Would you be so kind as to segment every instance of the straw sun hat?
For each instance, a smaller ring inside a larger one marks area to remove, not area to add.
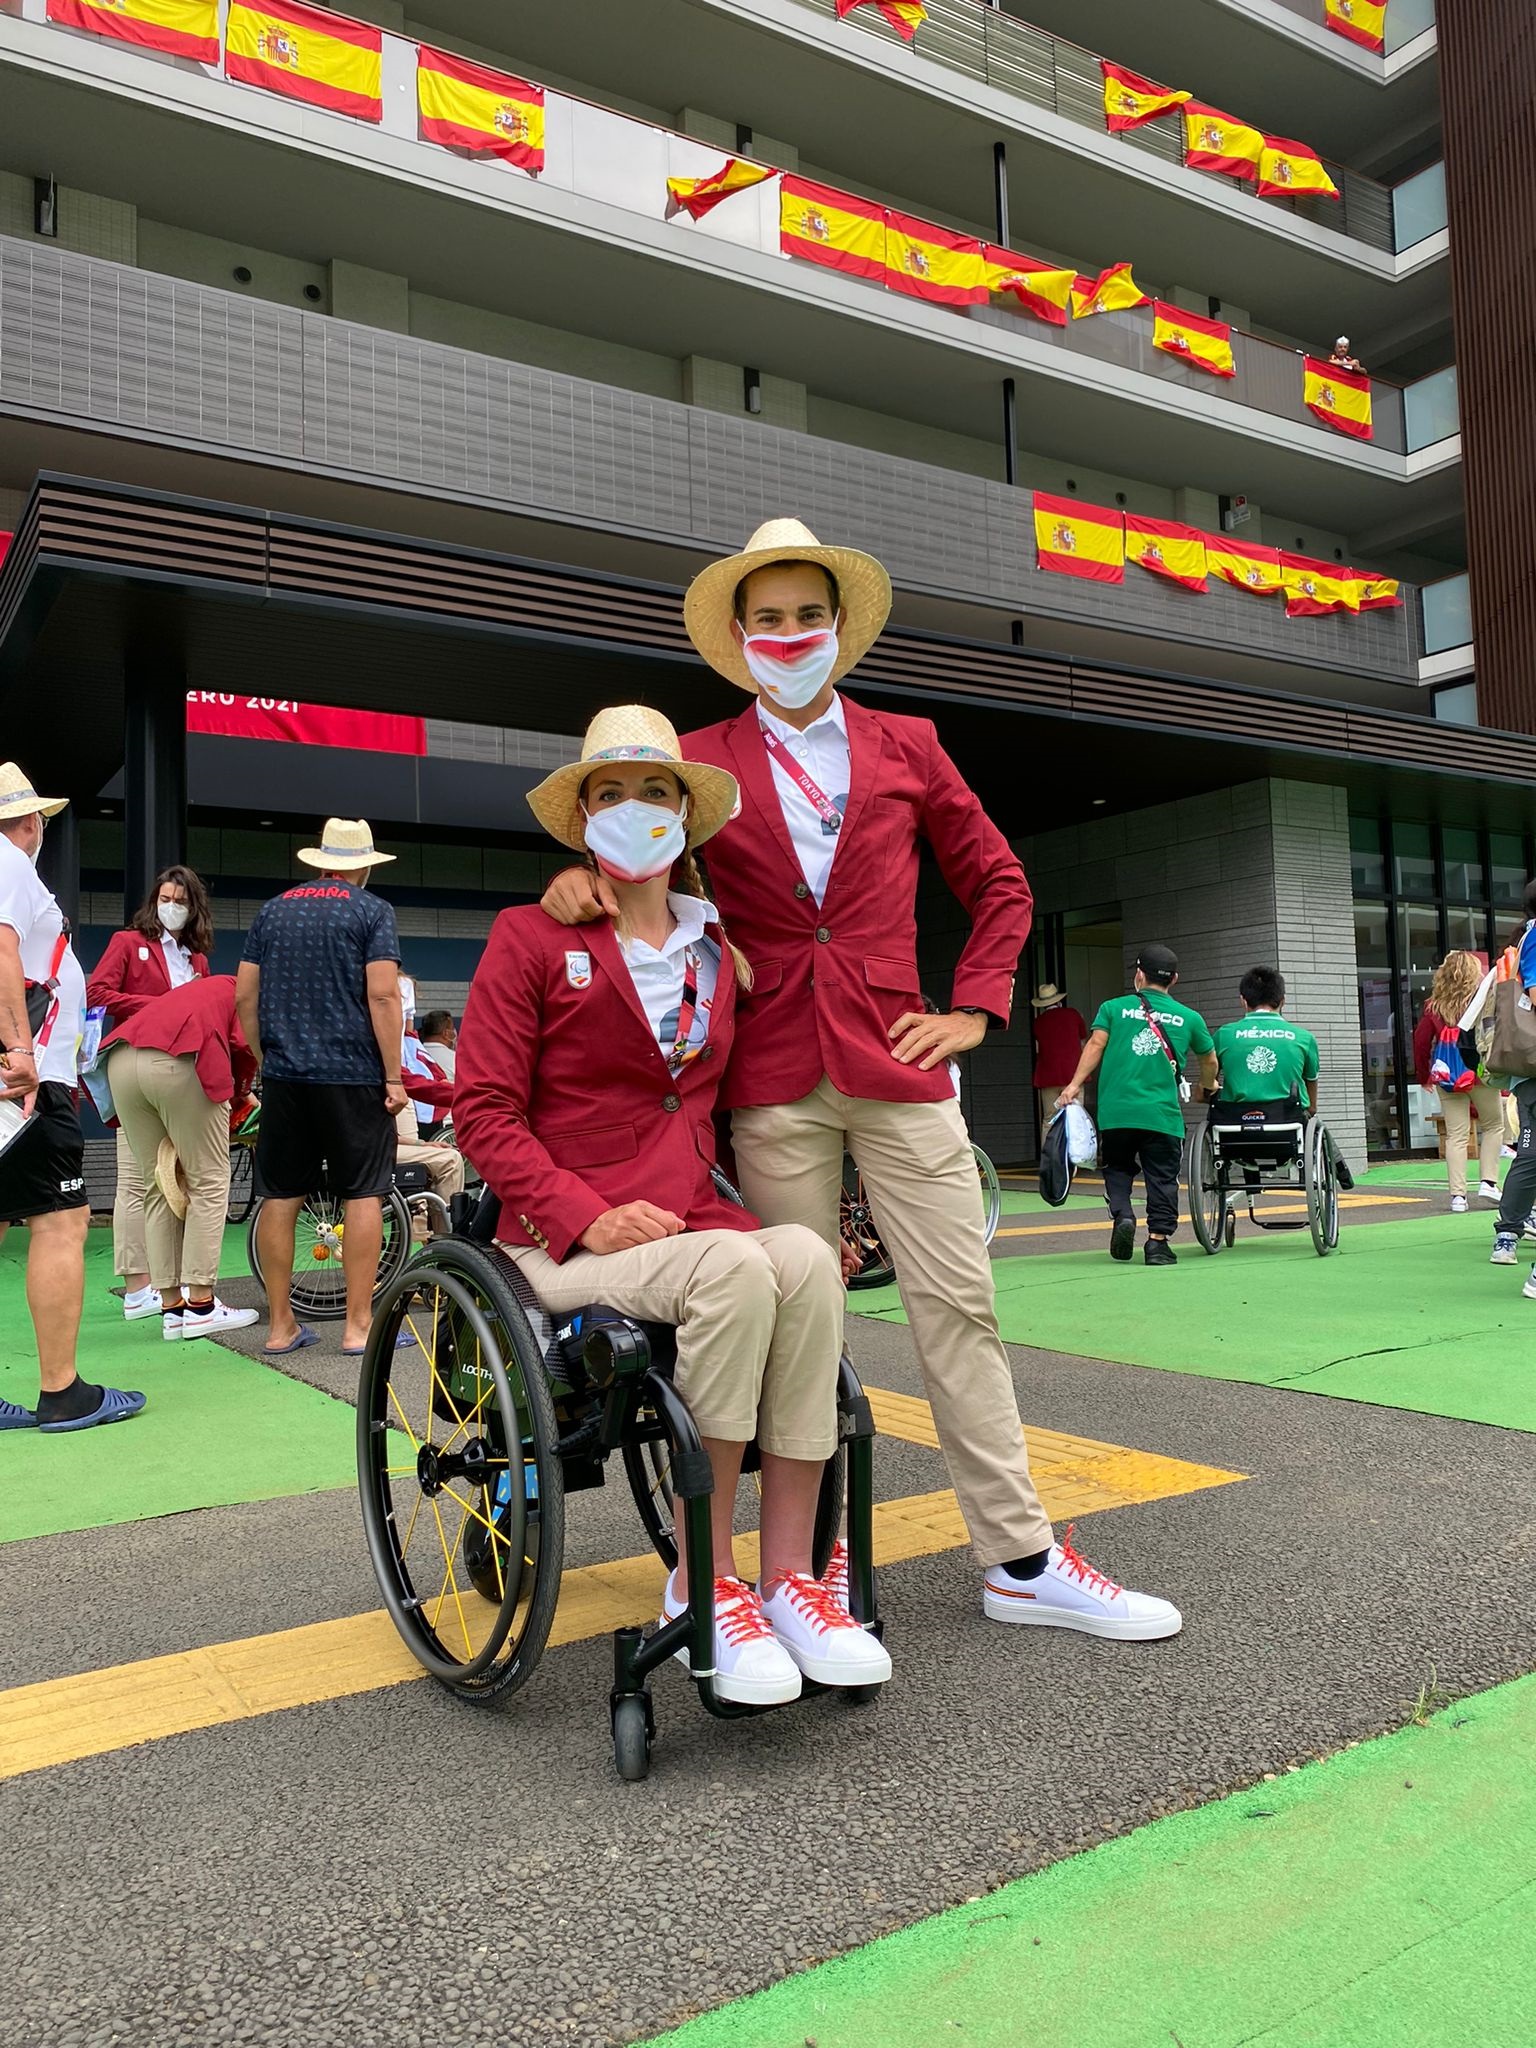
[[[67,807],[69,799],[41,797],[33,790],[26,776],[15,762],[0,762],[0,820],[24,817],[40,811],[45,817],[53,817]]]
[[[370,825],[364,820],[351,820],[333,817],[326,821],[322,845],[299,850],[295,858],[318,869],[349,872],[391,862],[396,857],[375,851]]]
[[[580,800],[581,786],[600,763],[654,761],[674,771],[688,790],[687,844],[693,848],[714,835],[733,814],[739,801],[736,778],[716,767],[682,759],[676,730],[662,714],[645,706],[630,705],[604,709],[593,719],[583,742],[581,758],[554,771],[530,792],[527,799],[540,824],[555,838],[572,849],[585,850],[584,823]]]
[[[168,1207],[176,1220],[184,1220],[189,1206],[189,1185],[173,1141],[168,1137],[162,1139],[157,1151],[155,1167],[155,1177]]]
[[[1041,985],[1031,1000],[1032,1007],[1038,1010],[1049,1008],[1065,1001],[1065,992],[1052,982],[1048,982]]]
[[[814,562],[826,567],[835,579],[845,617],[839,636],[839,659],[831,677],[834,682],[850,671],[877,639],[889,615],[892,598],[890,579],[882,565],[871,556],[850,548],[823,546],[801,521],[783,517],[762,524],[739,553],[712,564],[694,579],[684,600],[685,625],[696,649],[716,671],[755,696],[758,692],[733,629],[735,591],[742,580],[754,570],[785,562]]]

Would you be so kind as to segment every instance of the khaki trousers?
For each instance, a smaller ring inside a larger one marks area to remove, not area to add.
[[[733,1142],[743,1198],[767,1224],[801,1221],[836,1248],[844,1150],[858,1165],[882,1240],[891,1255],[949,1472],[979,1560],[984,1566],[1037,1553],[1052,1543],[1051,1527],[1033,1484],[1009,1362],[998,1331],[991,1266],[983,1235],[981,1197],[971,1142],[958,1103],[888,1103],[844,1096],[825,1076],[812,1093],[794,1104],[743,1108],[733,1111]]]
[[[117,1134],[117,1177],[113,1213],[114,1245],[114,1269],[119,1275],[142,1274],[149,1271],[144,1212],[145,1194],[144,1182],[125,1131],[120,1125]]]
[[[397,1162],[401,1165],[420,1165],[426,1168],[433,1191],[446,1202],[465,1188],[465,1168],[462,1156],[452,1147],[434,1143],[401,1141],[397,1147]]]
[[[762,1451],[787,1458],[822,1463],[836,1446],[836,1387],[843,1332],[844,1292],[837,1260],[811,1230],[791,1224],[753,1232],[708,1229],[609,1254],[575,1251],[559,1264],[538,1248],[503,1245],[547,1310],[557,1316],[599,1302],[636,1318],[677,1325],[676,1386],[688,1402],[703,1437],[742,1443],[756,1436]]]
[[[228,1105],[209,1101],[197,1077],[193,1057],[121,1044],[108,1055],[108,1076],[115,1106],[142,1178],[148,1265],[153,1284],[164,1293],[183,1289],[200,1297],[211,1291],[217,1279],[229,1196]],[[158,1147],[167,1136],[175,1146],[190,1190],[185,1221],[175,1218],[154,1178]]]
[[[1042,1135],[1054,1112],[1061,1089],[1060,1085],[1052,1087],[1038,1086],[1036,1090],[1039,1106],[1041,1131]]]
[[[1501,1091],[1492,1085],[1479,1085],[1465,1091],[1437,1090],[1446,1134],[1446,1160],[1451,1196],[1466,1196],[1468,1189],[1467,1167],[1472,1109],[1476,1109],[1478,1119],[1480,1175],[1483,1182],[1498,1183],[1500,1158],[1505,1140],[1505,1113]]]

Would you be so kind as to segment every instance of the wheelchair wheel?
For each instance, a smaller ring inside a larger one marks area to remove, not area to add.
[[[895,1269],[883,1245],[864,1191],[861,1174],[850,1158],[845,1158],[840,1204],[839,1226],[842,1238],[861,1252],[863,1263],[848,1283],[851,1289],[865,1289],[890,1283]],[[991,1159],[978,1147],[972,1146],[982,1195],[984,1242],[990,1246],[1000,1224],[1002,1209],[1002,1192],[999,1177]]]
[[[378,1303],[361,1370],[358,1403],[359,1482],[368,1547],[387,1610],[412,1654],[446,1688],[478,1704],[504,1698],[525,1683],[537,1666],[556,1610],[563,1558],[564,1493],[555,1416],[538,1345],[495,1253],[446,1237],[388,1283]],[[395,1348],[402,1326],[417,1339],[410,1348]]]
[[[248,1221],[255,1203],[253,1148],[245,1143],[231,1146],[230,1163],[230,1189],[227,1203],[226,1220],[229,1225],[237,1226]]]
[[[639,1782],[649,1774],[652,1742],[652,1711],[646,1695],[632,1695],[615,1701],[611,1711],[612,1730],[616,1771],[622,1781]]]
[[[1227,1193],[1222,1186],[1213,1132],[1207,1120],[1192,1140],[1187,1178],[1187,1194],[1192,1227],[1197,1241],[1208,1255],[1213,1255],[1231,1244],[1235,1235],[1235,1216],[1231,1210]]]
[[[622,1447],[623,1461],[633,1497],[648,1539],[670,1572],[677,1563],[669,1446],[663,1437],[644,1442],[626,1441]],[[817,1505],[813,1537],[812,1568],[817,1577],[824,1573],[841,1529],[846,1491],[847,1446],[840,1443],[824,1469]]]
[[[296,1219],[291,1297],[294,1314],[302,1320],[339,1320],[346,1315],[346,1290],[342,1256],[345,1204],[325,1191],[307,1198]],[[384,1291],[405,1267],[412,1250],[410,1211],[399,1190],[392,1188],[382,1200],[382,1236],[379,1266],[373,1297],[376,1310]],[[258,1204],[249,1224],[247,1250],[251,1273],[264,1288],[257,1241],[263,1205]]]
[[[1338,1247],[1340,1223],[1336,1149],[1330,1133],[1319,1117],[1313,1117],[1308,1122],[1304,1137],[1304,1173],[1308,1221],[1315,1249],[1320,1256],[1327,1256]]]

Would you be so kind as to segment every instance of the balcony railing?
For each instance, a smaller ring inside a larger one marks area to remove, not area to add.
[[[1406,251],[1449,225],[1444,163],[1433,164],[1392,188],[1395,246],[1400,251]]]
[[[1423,586],[1421,590],[1423,621],[1423,652],[1427,657],[1472,644],[1469,576],[1463,573]]]
[[[1129,567],[1123,586],[1088,584],[1037,570],[1029,493],[983,479],[423,340],[367,328],[33,243],[0,238],[0,407],[346,477],[367,485],[394,483],[535,518],[555,518],[713,550],[734,547],[760,521],[792,508],[814,528],[875,552],[904,586],[990,607],[1403,684],[1417,681],[1419,609],[1407,590],[1403,609],[1287,620],[1278,600],[1259,600],[1215,581],[1203,598]],[[1099,329],[1118,315],[1081,323]]]
[[[1455,365],[1450,365],[1405,388],[1401,394],[1407,452],[1412,453],[1456,435],[1460,429],[1458,405],[1458,379]]]
[[[1436,0],[1388,0],[1385,27],[1385,55],[1390,56],[1436,24]],[[1324,26],[1322,0],[1273,0],[1283,10],[1320,27]],[[1351,45],[1341,41],[1340,50],[1347,50]]]

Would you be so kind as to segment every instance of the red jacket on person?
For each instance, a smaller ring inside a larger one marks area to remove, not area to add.
[[[257,1068],[236,1016],[234,976],[203,977],[140,1004],[133,1016],[103,1040],[102,1055],[122,1043],[175,1055],[192,1055],[199,1081],[210,1102],[223,1104],[249,1095]]]
[[[723,952],[705,1046],[674,1075],[650,1024],[609,921],[563,927],[536,906],[517,906],[498,915],[470,989],[458,1043],[453,1110],[459,1145],[503,1205],[499,1236],[508,1243],[535,1243],[561,1261],[595,1220],[609,1209],[641,1198],[681,1216],[690,1230],[758,1228],[757,1219],[718,1194],[709,1175],[716,1156],[713,1113],[733,1037],[737,991],[729,952]],[[705,934],[719,946],[719,927]]]
[[[824,901],[819,908],[806,884],[789,835],[755,703],[731,721],[684,736],[683,755],[731,771],[741,785],[741,812],[709,841],[704,856],[725,929],[753,966],[753,987],[740,998],[736,1044],[722,1092],[721,1107],[791,1103],[812,1092],[825,1073],[842,1093],[874,1101],[942,1101],[954,1091],[943,1062],[926,1073],[892,1058],[888,1029],[901,1014],[923,1008],[917,965],[916,900],[921,840],[931,845],[944,878],[969,915],[972,927],[953,977],[952,1007],[978,1007],[1003,1024],[1009,1019],[1017,961],[1030,929],[1033,899],[1019,861],[941,746],[932,721],[862,707],[843,697],[850,752],[850,793]]]
[[[132,1017],[149,1001],[171,991],[169,968],[159,937],[149,938],[136,930],[128,929],[114,933],[87,984],[87,1006],[105,1009],[117,1025]],[[196,952],[190,956],[195,975],[206,978],[210,967],[206,956]]]

